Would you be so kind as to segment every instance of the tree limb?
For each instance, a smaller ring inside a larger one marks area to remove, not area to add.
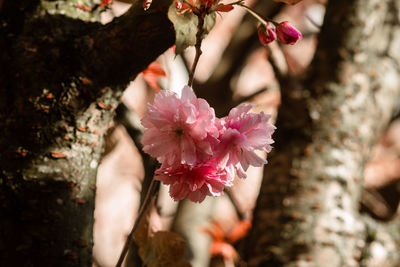
[[[251,245],[245,253],[249,266],[326,266],[328,261],[330,266],[358,266],[362,252],[371,248],[366,246],[371,227],[359,214],[358,207],[362,183],[363,170],[372,146],[390,120],[400,100],[400,73],[398,53],[394,53],[393,45],[399,42],[400,37],[395,34],[400,28],[398,19],[399,5],[394,1],[340,1],[329,1],[324,25],[321,30],[318,47],[307,82],[302,87],[290,83],[283,86],[289,89],[282,92],[282,104],[280,108],[277,122],[276,145],[268,164],[255,211],[252,231],[247,241]],[[394,252],[399,247],[389,246],[387,252],[392,256],[380,263],[389,266],[397,266],[400,258]],[[389,244],[398,244],[396,236],[385,233],[384,226],[374,229],[390,240]]]
[[[107,25],[93,22],[85,22],[58,15],[51,15],[38,8],[39,1],[4,1],[0,15],[0,128],[2,132],[0,139],[0,223],[0,266],[90,266],[91,257],[94,199],[97,168],[99,164],[105,135],[126,84],[174,42],[173,28],[166,15],[167,1],[155,1],[151,9],[146,13],[138,2],[124,15]]]

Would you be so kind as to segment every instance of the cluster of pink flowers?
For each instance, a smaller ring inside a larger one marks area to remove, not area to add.
[[[258,34],[260,42],[264,45],[266,45],[271,42],[275,41],[277,38],[281,42],[285,44],[289,44],[293,45],[298,41],[302,39],[302,35],[300,31],[299,31],[287,21],[285,21],[275,25],[274,27],[274,23],[268,22],[265,25],[261,23],[258,27]]]
[[[181,98],[171,91],[163,90],[156,95],[153,104],[148,104],[148,112],[142,120],[142,124],[146,128],[142,141],[144,151],[157,159],[161,163],[161,167],[157,170],[155,178],[170,186],[169,195],[176,201],[187,198],[194,202],[202,202],[206,196],[218,196],[222,194],[225,186],[231,186],[236,173],[241,179],[246,177],[246,171],[249,166],[261,166],[268,162],[256,154],[255,150],[271,151],[272,137],[275,127],[269,123],[270,115],[249,113],[253,105],[243,104],[231,110],[228,116],[220,119],[215,116],[214,109],[210,107],[206,100],[196,97],[190,86],[184,86]]]

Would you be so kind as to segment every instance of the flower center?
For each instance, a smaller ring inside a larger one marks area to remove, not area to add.
[[[184,132],[182,128],[178,128],[174,130],[174,131],[177,137],[178,136],[179,137],[184,135]]]

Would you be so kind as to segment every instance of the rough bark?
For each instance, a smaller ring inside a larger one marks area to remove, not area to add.
[[[329,1],[325,21],[319,37],[319,43],[307,82],[301,83],[289,77],[281,77],[282,101],[278,116],[275,149],[269,160],[253,220],[253,229],[247,241],[245,256],[250,266],[399,266],[399,222],[388,225],[380,224],[359,213],[359,202],[362,185],[363,169],[370,153],[370,149],[387,125],[400,103],[400,59],[398,51],[400,44],[400,1],[391,0],[379,1],[375,0]]]
[[[98,1],[87,1],[87,5],[91,10],[89,15],[77,6],[76,1],[56,1],[57,5],[47,5],[51,2],[5,0],[0,8],[0,201],[0,266],[91,266],[92,235],[96,171],[100,160],[105,134],[122,91],[128,82],[174,42],[173,26],[165,15],[170,1],[154,1],[151,9],[145,12],[138,2],[126,14],[105,25],[95,22],[98,18]],[[82,17],[93,22],[81,21]]]

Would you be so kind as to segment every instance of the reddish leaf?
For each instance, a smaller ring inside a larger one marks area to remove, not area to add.
[[[158,63],[154,62],[153,62],[142,72],[143,74],[144,79],[149,86],[157,92],[159,92],[161,89],[159,85],[158,84],[158,78],[161,77],[166,77],[166,74],[163,69]]]
[[[228,237],[228,240],[233,243],[234,243],[238,240],[246,236],[248,232],[251,228],[251,222],[248,220],[244,220],[242,221],[241,221],[233,227]]]
[[[91,10],[92,9],[88,6],[78,3],[76,6],[78,7],[76,8],[78,8],[85,11],[90,12]]]
[[[17,153],[23,157],[25,157],[27,154],[27,152],[23,151],[18,151]]]
[[[111,4],[112,0],[102,0],[102,2],[98,5],[101,7],[103,7]]]
[[[142,4],[142,6],[144,10],[148,10],[150,7],[152,3],[152,0],[144,0]]]
[[[80,77],[80,79],[83,85],[91,85],[94,83],[89,79],[84,77]]]
[[[212,256],[215,256],[220,255],[224,258],[226,259],[237,260],[237,253],[236,251],[230,242],[226,240],[226,234],[224,230],[221,225],[217,222],[216,221],[212,221],[210,227],[208,228],[203,229],[204,232],[208,234],[212,237],[212,242],[210,248],[210,252]]]
[[[75,202],[79,204],[83,204],[86,203],[86,200],[82,198],[77,198],[76,197]]]
[[[220,4],[218,5],[217,5],[215,10],[218,12],[228,12],[234,9],[234,6],[232,5],[228,5]]]
[[[52,152],[51,155],[53,158],[65,158],[66,156],[66,154],[61,152]]]
[[[107,105],[105,103],[101,102],[97,102],[98,107],[100,107],[102,109],[107,109]]]
[[[212,237],[213,241],[223,241],[225,238],[225,233],[223,229],[220,224],[216,221],[212,221],[210,227],[208,228],[203,228],[203,231]]]

